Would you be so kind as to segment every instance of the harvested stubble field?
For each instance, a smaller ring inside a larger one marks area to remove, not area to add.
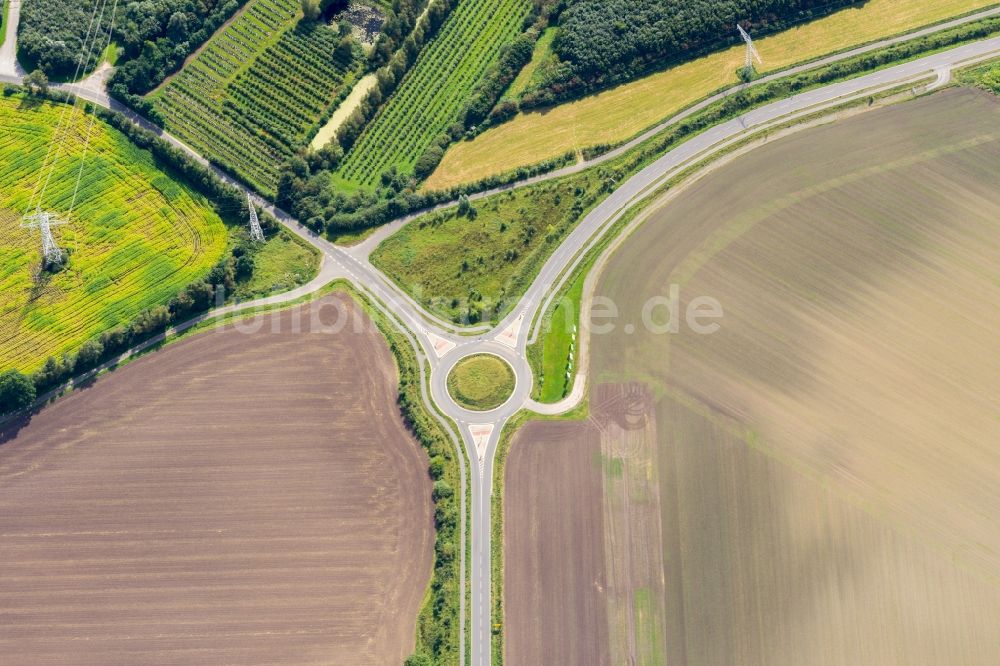
[[[724,664],[809,664],[994,664],[1000,635],[1000,531],[996,526],[1000,472],[1000,361],[995,352],[1000,306],[1000,101],[986,93],[952,90],[785,138],[751,152],[687,187],[651,217],[611,259],[596,292],[615,301],[621,314],[614,333],[593,339],[592,379],[598,382],[642,381],[652,395],[641,447],[632,430],[600,428],[593,420],[564,428],[526,468],[518,458],[537,449],[538,434],[530,428],[519,434],[510,453],[507,497],[565,482],[559,448],[600,434],[604,476],[579,495],[602,498],[605,514],[603,551],[608,590],[625,591],[633,603],[607,594],[612,664],[662,653],[665,663]],[[681,311],[695,296],[714,296],[726,310],[719,333],[656,335],[640,325],[642,309],[650,297],[667,295],[671,284],[681,285]],[[625,497],[647,497],[658,491],[660,518],[657,528],[632,521],[628,540],[608,518]],[[504,563],[509,582],[534,566],[548,566],[582,536],[571,530],[561,547],[522,546],[543,564],[516,553]],[[568,623],[555,605],[534,618],[556,643],[582,640],[601,627]],[[658,554],[663,559],[663,591],[634,576]],[[537,612],[507,591],[506,618]],[[512,630],[507,639],[508,654],[527,649],[529,663],[539,658]],[[573,510],[561,519],[578,526],[581,513]],[[542,578],[540,596],[558,593]],[[608,411],[594,400],[592,412]]]
[[[68,268],[57,275],[42,273],[39,233],[20,228],[21,217],[31,201],[52,135],[67,106],[11,97],[0,98],[0,164],[4,165],[0,178],[0,369],[14,367],[26,372],[35,370],[49,357],[72,351],[102,331],[130,321],[144,309],[165,303],[188,284],[205,276],[226,250],[229,232],[203,196],[161,171],[150,153],[137,148],[123,135],[97,120],[91,133],[75,209],[66,216],[77,182],[89,116],[66,111],[70,130],[47,189],[44,205],[67,219],[68,224],[52,229],[57,242],[70,254]]]
[[[350,299],[336,294],[314,304],[265,318],[259,333],[245,334],[232,328],[205,333],[138,360],[42,412],[26,424],[0,433],[0,661],[12,664],[358,664],[399,664],[413,648],[416,618],[430,576],[434,533],[426,456],[404,427],[395,401],[397,380],[393,359],[382,337]],[[317,311],[327,325],[336,321],[334,308],[350,317],[345,331],[336,334],[292,333],[297,315],[304,326]],[[354,322],[361,322],[364,333],[354,333]]]

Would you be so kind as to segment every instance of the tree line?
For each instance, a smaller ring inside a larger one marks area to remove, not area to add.
[[[862,5],[868,0],[575,0],[560,14],[558,35],[552,47],[558,62],[546,64],[542,80],[522,96],[521,106],[525,108],[550,104],[640,76],[656,69],[739,43],[735,27],[738,22],[754,35],[762,35],[828,14],[844,7]]]

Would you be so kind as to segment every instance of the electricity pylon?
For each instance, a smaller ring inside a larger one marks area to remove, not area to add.
[[[248,192],[247,197],[250,215],[250,235],[252,240],[259,242],[264,242],[264,236],[258,217],[255,205],[254,204],[251,196]]]
[[[54,214],[39,210],[34,214],[25,216],[22,220],[21,227],[31,229],[39,229],[41,237],[44,266],[61,263],[64,255],[53,237],[51,226],[64,225],[65,221],[58,219]]]
[[[744,69],[752,70],[755,59],[758,64],[763,64],[762,59],[757,51],[749,34],[737,23],[737,28],[740,36],[747,45]]]

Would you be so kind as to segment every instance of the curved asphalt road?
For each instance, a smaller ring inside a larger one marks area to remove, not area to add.
[[[349,274],[351,279],[378,298],[413,331],[431,365],[431,394],[438,407],[461,427],[470,460],[475,462],[472,477],[472,664],[480,666],[490,664],[491,620],[490,586],[491,534],[490,498],[492,493],[493,461],[501,430],[512,415],[524,408],[544,413],[559,413],[575,406],[575,401],[553,407],[537,404],[529,398],[533,377],[525,355],[531,328],[538,314],[584,254],[622,214],[655,191],[656,187],[701,161],[759,131],[878,92],[917,82],[941,81],[941,73],[970,61],[1000,55],[1000,37],[963,46],[778,101],[712,128],[673,149],[629,179],[581,221],[544,265],[516,308],[494,329],[477,335],[462,335],[441,327],[395,285],[367,261],[370,245],[344,249],[314,237],[310,239]],[[512,364],[518,381],[515,395],[503,407],[481,414],[460,408],[447,393],[447,372],[461,357],[485,352],[498,354]],[[300,232],[291,220],[282,220]]]
[[[578,376],[572,396],[559,405],[540,405],[530,399],[533,376],[525,355],[533,323],[583,256],[627,210],[653,193],[657,186],[733,144],[770,127],[885,90],[934,78],[936,83],[947,80],[946,73],[963,64],[1000,55],[1000,38],[990,38],[774,102],[703,132],[670,151],[625,182],[578,224],[547,261],[517,306],[496,328],[465,329],[466,335],[426,311],[369,263],[368,256],[378,242],[414,216],[391,223],[354,249],[335,246],[257,196],[255,201],[290,229],[323,252],[321,272],[311,283],[293,292],[213,311],[209,317],[262,305],[287,302],[316,291],[336,277],[346,277],[372,297],[378,307],[404,325],[419,354],[431,366],[430,398],[461,430],[469,460],[476,463],[470,478],[472,493],[472,628],[472,663],[477,666],[489,665],[491,657],[490,549],[493,460],[503,425],[518,411],[525,408],[542,413],[561,413],[575,406],[583,394],[584,376]],[[477,353],[493,353],[510,362],[517,379],[515,393],[507,403],[490,412],[471,412],[458,406],[447,393],[447,373],[460,358]],[[184,150],[207,166],[206,160],[172,136],[154,126],[92,86],[64,85],[57,87],[121,113]],[[23,73],[8,59],[14,42],[8,37],[0,54],[0,81],[19,83]],[[634,141],[610,155],[512,186],[517,187],[585,168],[630,148]],[[777,76],[815,67],[900,40],[894,39],[781,73]],[[925,34],[1000,12],[994,9],[911,35]],[[216,169],[220,177],[244,191],[243,185]],[[12,12],[8,33],[16,32],[16,12]],[[680,116],[694,112],[715,100],[709,100]],[[660,126],[637,140],[662,130]],[[464,598],[462,594],[462,623],[464,627]]]

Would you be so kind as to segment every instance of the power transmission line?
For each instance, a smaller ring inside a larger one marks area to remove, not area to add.
[[[72,104],[64,105],[55,126],[21,224],[23,228],[40,230],[44,267],[62,263],[63,254],[52,232],[52,227],[65,224],[66,220],[51,212],[43,210],[46,192],[62,155],[68,148],[79,97],[75,96]],[[95,0],[72,80],[77,82],[82,67],[89,62],[100,37],[108,0]],[[75,206],[95,116],[93,113],[84,138],[79,171],[75,184],[68,212],[72,211]],[[104,49],[110,44],[113,33],[118,0],[114,0],[110,25]]]
[[[247,198],[250,215],[250,235],[252,240],[259,242],[263,242],[265,239],[258,217],[257,211],[250,193],[248,191]]]
[[[763,61],[754,45],[751,37],[743,27],[737,24],[737,28],[740,36],[747,45],[744,69],[749,70],[753,68],[754,59],[758,64],[763,64]]]
[[[84,169],[86,157],[89,147],[90,136],[96,119],[96,113],[92,112],[85,135],[83,149],[80,159],[80,165],[69,209],[69,213],[73,210],[75,206]],[[115,23],[118,0],[114,0],[108,36],[102,52],[106,51],[110,44],[113,35]]]

